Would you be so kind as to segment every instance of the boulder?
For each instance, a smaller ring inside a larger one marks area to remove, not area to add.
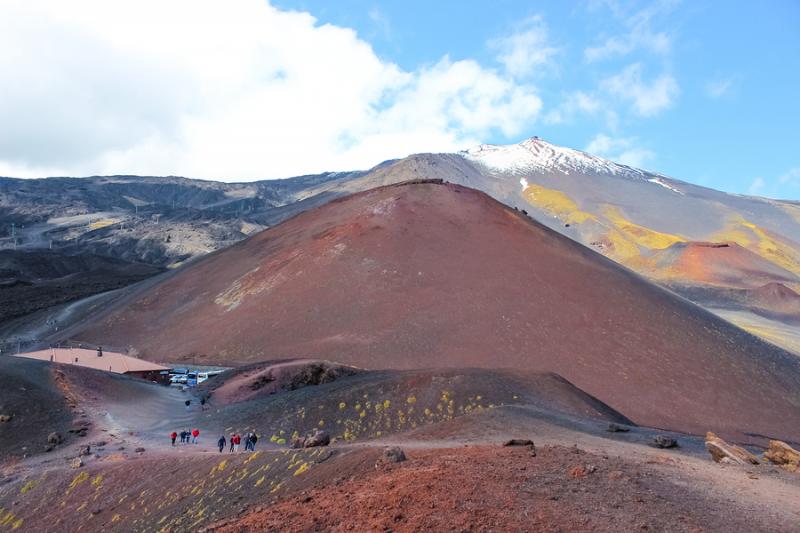
[[[532,458],[536,456],[536,449],[535,445],[533,441],[529,439],[511,439],[503,443],[503,446],[509,447],[512,446],[520,446],[527,447],[531,453]]]
[[[48,435],[48,444],[53,445],[57,445],[61,444],[64,440],[64,438],[60,433],[56,432],[53,432]]]
[[[76,469],[81,468],[84,464],[81,458],[76,458],[72,460],[70,464],[71,468]]]
[[[772,439],[769,443],[769,447],[764,454],[764,458],[775,464],[780,466],[785,469],[792,472],[800,472],[800,451],[796,450],[784,442]]]
[[[384,452],[384,456],[388,462],[397,463],[405,461],[406,457],[403,450],[398,447],[389,447]]]
[[[135,453],[139,453],[140,454],[145,452],[145,448],[141,447],[136,447],[134,451]]]
[[[13,417],[13,415],[7,414],[0,414],[0,423],[10,422]]]
[[[606,431],[611,432],[629,432],[630,428],[626,426],[624,426],[614,423],[609,423],[607,427]]]
[[[91,450],[90,446],[86,445],[88,446],[83,446],[79,448],[79,452],[78,453],[79,457],[92,455],[91,454]]]
[[[665,449],[678,447],[678,443],[676,439],[668,437],[661,435],[657,435],[653,440],[653,445],[658,448]]]
[[[529,439],[511,439],[505,442],[504,442],[503,446],[534,446],[534,442]]]
[[[303,448],[304,446],[305,438],[299,436],[296,436],[292,437],[290,446],[294,449]]]
[[[327,431],[321,430],[316,430],[312,436],[307,437],[304,441],[304,447],[307,448],[311,447],[328,446],[330,443],[330,436]]]
[[[720,463],[729,463],[742,465],[749,464],[759,465],[758,458],[743,448],[729,443],[717,436],[711,432],[707,432],[706,437],[705,446],[715,462]]]

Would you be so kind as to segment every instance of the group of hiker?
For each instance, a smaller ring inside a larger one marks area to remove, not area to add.
[[[221,454],[229,441],[230,444],[229,453],[238,452],[243,437],[237,433],[230,434],[230,439],[226,441],[225,435],[220,436],[217,443],[218,445],[219,451]],[[254,433],[248,433],[244,438],[245,446],[245,450],[255,451],[255,447],[259,437]]]
[[[228,443],[230,444],[229,452],[239,452],[239,447],[244,439],[245,451],[255,451],[255,447],[258,440],[256,433],[252,432],[243,437],[237,433],[232,433],[229,439],[226,439],[225,435],[220,436],[217,443],[219,448],[219,452],[222,453]],[[199,439],[200,431],[196,428],[191,431],[186,430],[179,433],[173,431],[169,436],[172,446],[176,446],[176,440],[180,437],[180,444],[197,444]]]
[[[185,430],[180,432],[180,434],[174,431],[170,435],[171,442],[172,446],[176,446],[176,440],[180,435],[180,444],[188,444],[190,443],[197,444],[200,433],[200,431],[196,428],[191,431]]]

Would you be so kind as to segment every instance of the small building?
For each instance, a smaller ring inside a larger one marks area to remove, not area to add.
[[[16,354],[17,357],[23,357],[67,365],[73,365],[130,376],[145,380],[168,384],[170,368],[147,361],[116,352],[106,351],[101,349],[73,348],[49,348],[42,350]]]

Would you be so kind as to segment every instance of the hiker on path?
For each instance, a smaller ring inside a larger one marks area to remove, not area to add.
[[[250,449],[251,443],[252,433],[248,432],[245,438],[245,451],[249,451]]]
[[[238,433],[234,435],[234,452],[238,452],[240,443],[241,443],[241,437]]]
[[[170,435],[171,443],[172,446],[175,446],[176,439],[178,435],[174,430]]]
[[[180,440],[181,444],[184,444],[186,441],[186,431],[184,430],[183,429],[180,433]]]
[[[226,443],[226,439],[224,435],[221,435],[218,441],[219,452],[222,453],[224,448],[225,448]]]
[[[255,451],[255,448],[258,438],[256,433],[253,433],[250,440],[250,449],[251,451]]]
[[[197,444],[198,443],[198,439],[200,432],[199,430],[195,428],[191,431],[192,439],[193,444]]]
[[[230,446],[229,453],[233,453],[234,452],[235,442],[234,442],[236,434],[234,433],[233,432],[230,436]]]

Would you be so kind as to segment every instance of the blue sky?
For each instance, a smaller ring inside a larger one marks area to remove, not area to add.
[[[73,0],[67,5],[57,0],[5,0],[0,7],[0,175],[26,177],[131,173],[244,181],[334,170],[361,169],[415,152],[457,151],[479,143],[512,143],[533,136],[696,183],[731,192],[800,199],[800,6],[796,0],[753,2],[694,0],[618,1],[614,0],[454,2],[323,0]]]
[[[800,199],[800,2],[792,0],[757,2],[704,1],[678,2],[565,2],[561,1],[427,2],[414,0],[401,2],[282,0],[276,6],[309,11],[322,22],[353,27],[379,54],[409,70],[434,62],[447,53],[453,60],[473,58],[487,65],[495,62],[495,50],[486,43],[525,27],[525,21],[538,16],[546,29],[547,45],[557,49],[549,64],[531,76],[543,99],[544,114],[567,101],[575,91],[596,95],[600,107],[616,114],[611,120],[603,112],[576,113],[559,121],[536,119],[520,133],[523,137],[538,135],[554,143],[584,149],[601,135],[625,143],[605,150],[606,155],[617,156],[633,149],[632,161],[681,179],[732,192]],[[599,94],[604,80],[638,63],[643,84],[663,75],[670,76],[678,88],[662,108],[642,115],[628,99]],[[591,60],[586,51],[611,42],[620,44],[617,51]],[[485,142],[506,143],[516,141],[494,130]],[[647,41],[655,36],[664,38],[659,45]]]

